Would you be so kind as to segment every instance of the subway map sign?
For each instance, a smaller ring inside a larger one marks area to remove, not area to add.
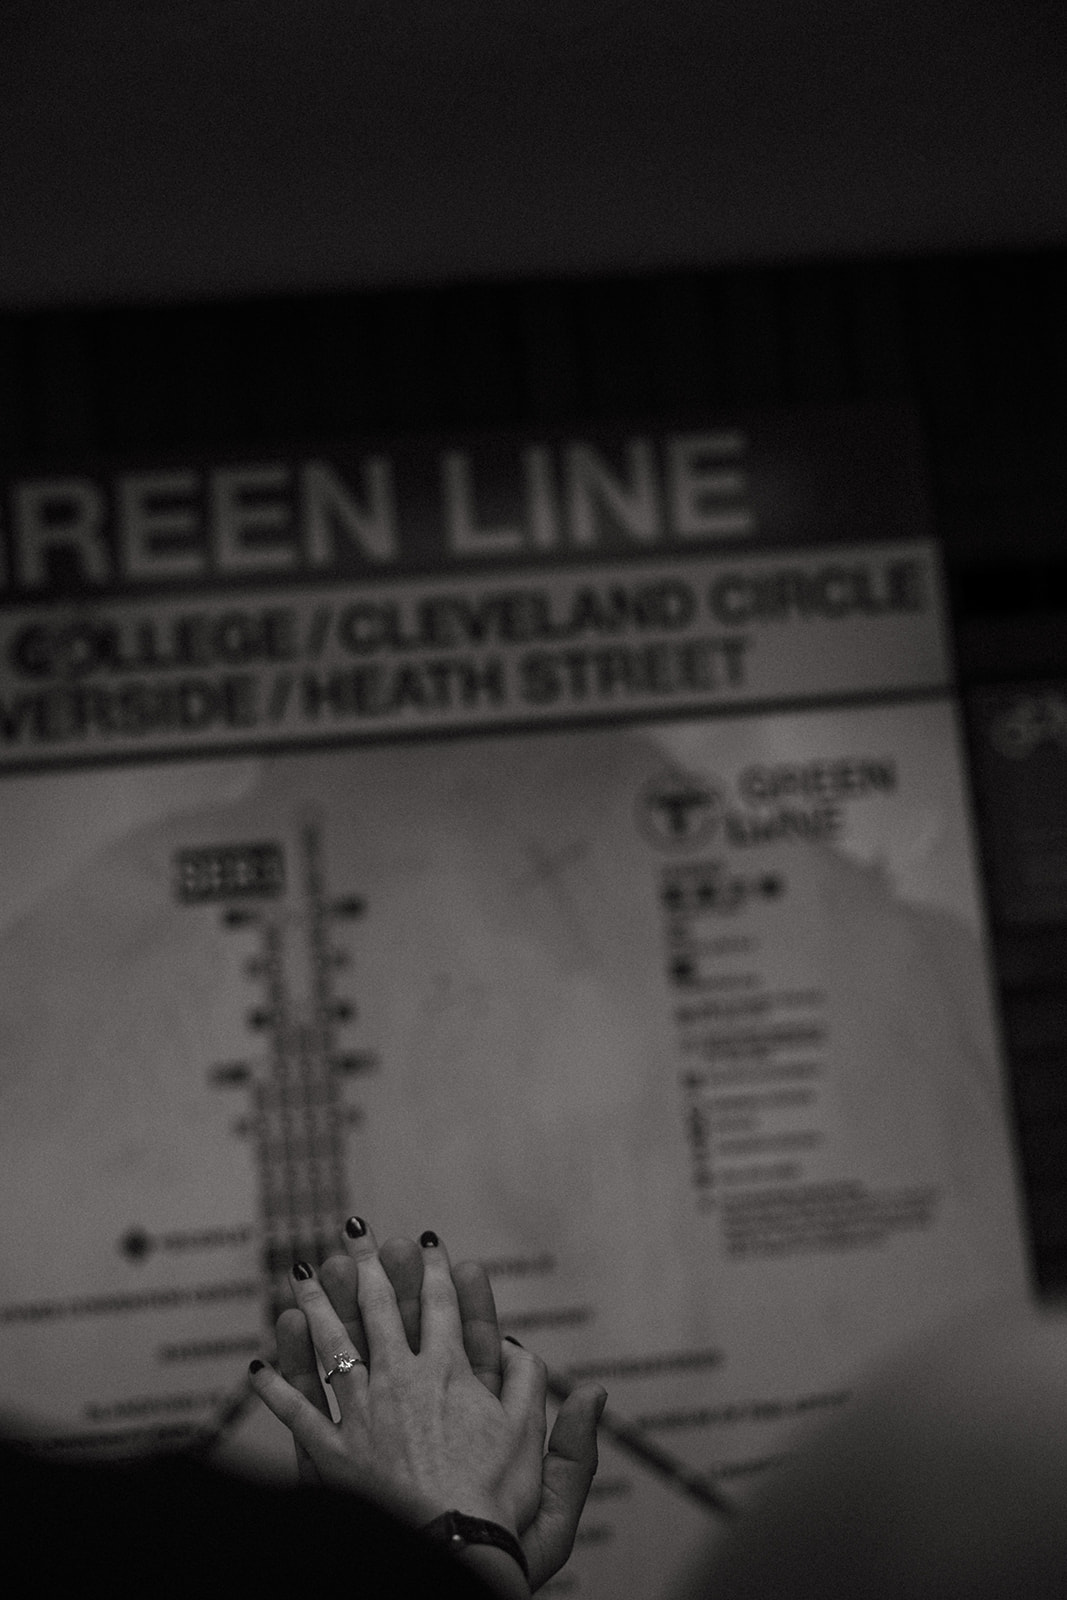
[[[107,1456],[192,1447],[255,1474],[292,1475],[289,1438],[246,1389],[248,1360],[269,1353],[280,1282],[293,1258],[329,1254],[350,1211],[369,1217],[380,1237],[436,1228],[454,1255],[487,1263],[506,1330],[543,1354],[559,1386],[593,1375],[609,1390],[599,1472],[573,1559],[549,1587],[593,1597],[656,1592],[720,1531],[716,1496],[739,1503],[821,1418],[847,1403],[857,1371],[898,1339],[990,1297],[1026,1297],[1027,1273],[940,568],[907,417],[864,409],[753,413],[560,434],[328,442],[251,459],[22,463],[4,479],[0,521],[0,963],[4,993],[0,1195],[7,1220],[0,1326],[0,1400],[8,1430],[64,1454]]]

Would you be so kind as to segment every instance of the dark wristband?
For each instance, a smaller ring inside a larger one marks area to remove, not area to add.
[[[519,1541],[505,1528],[493,1522],[453,1510],[447,1511],[424,1526],[422,1530],[428,1537],[456,1552],[467,1546],[477,1544],[494,1546],[506,1552],[517,1562],[527,1582],[529,1581],[529,1568]]]

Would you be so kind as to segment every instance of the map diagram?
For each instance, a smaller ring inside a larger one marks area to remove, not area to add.
[[[234,1134],[253,1143],[258,1184],[259,1235],[268,1327],[288,1302],[279,1287],[296,1259],[318,1262],[337,1250],[336,1219],[348,1213],[344,1145],[348,1130],[362,1122],[361,1109],[343,1094],[344,1081],[378,1066],[374,1054],[339,1048],[338,1028],[354,1019],[355,1005],[338,993],[338,979],[352,963],[350,955],[334,936],[337,926],[362,916],[367,908],[357,895],[331,901],[325,889],[320,826],[310,819],[299,829],[298,900],[294,908],[284,897],[284,852],[276,845],[182,851],[176,858],[176,887],[182,903],[223,902],[222,926],[252,935],[257,949],[244,963],[247,976],[260,990],[260,1001],[247,1012],[247,1025],[263,1048],[244,1059],[214,1064],[209,1081],[225,1093],[241,1092],[248,1109],[233,1120]],[[238,1415],[251,1394],[244,1385],[213,1425],[197,1434],[198,1447],[206,1450]],[[153,1239],[142,1229],[132,1227],[120,1243],[125,1253],[136,1260],[153,1249]]]

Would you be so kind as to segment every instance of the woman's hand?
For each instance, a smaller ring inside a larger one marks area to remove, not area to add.
[[[419,1525],[452,1508],[501,1524],[520,1537],[535,1590],[568,1559],[596,1465],[596,1427],[604,1392],[594,1385],[578,1390],[562,1405],[545,1455],[545,1368],[539,1358],[500,1338],[492,1290],[483,1268],[470,1262],[450,1271],[445,1248],[427,1233],[419,1246],[405,1239],[378,1249],[369,1228],[351,1218],[343,1237],[347,1254],[328,1258],[317,1277],[290,1279],[297,1308],[282,1313],[277,1325],[280,1376],[263,1367],[252,1379],[258,1394],[293,1433],[301,1479],[359,1490]],[[345,1351],[365,1362],[331,1380],[342,1420],[332,1423],[315,1356],[327,1371]]]

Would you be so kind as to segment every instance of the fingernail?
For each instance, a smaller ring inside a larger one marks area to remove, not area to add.
[[[517,1339],[509,1335],[504,1335],[505,1340],[511,1343],[520,1349],[524,1348]]]
[[[252,1361],[249,1366],[249,1374],[255,1374],[264,1368],[265,1363],[258,1359]]]
[[[439,1246],[439,1237],[432,1231],[427,1229],[420,1237],[420,1245],[424,1247],[435,1247]]]
[[[299,1281],[304,1281],[310,1279],[314,1276],[312,1267],[307,1263],[303,1261],[297,1261],[292,1268],[293,1277]]]
[[[367,1232],[367,1224],[363,1219],[357,1216],[353,1216],[348,1218],[345,1224],[345,1231],[348,1236],[353,1239],[357,1239],[363,1237]]]

